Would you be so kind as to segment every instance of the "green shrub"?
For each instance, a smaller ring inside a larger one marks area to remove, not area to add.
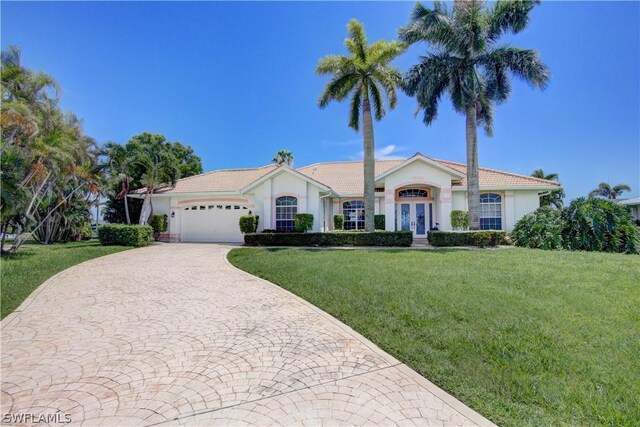
[[[152,238],[153,228],[147,225],[106,224],[98,227],[98,237],[102,245],[112,245],[133,246],[137,247],[146,246],[151,242]]]
[[[379,214],[374,216],[374,222],[376,231],[377,230],[385,230],[386,226],[385,221],[385,215],[383,214]]]
[[[576,250],[613,252],[638,254],[640,249],[640,230],[634,224],[629,208],[604,199],[592,198],[588,199],[578,198],[562,211],[563,226],[562,231],[563,244],[566,249]]]
[[[481,247],[511,244],[506,231],[488,230],[481,231],[428,231],[428,237],[429,245],[440,247],[463,246],[476,246]]]
[[[300,232],[305,233],[313,228],[313,224],[314,218],[312,214],[306,213],[297,213],[294,217],[294,225],[296,232]]]
[[[254,233],[257,231],[259,219],[259,216],[255,215],[244,215],[239,218],[239,224],[240,230],[243,234]]]
[[[524,247],[550,250],[561,249],[563,245],[562,233],[563,223],[560,210],[545,206],[538,209],[522,217],[516,224],[511,234],[514,245]]]
[[[93,236],[93,231],[90,224],[85,224],[81,227],[80,232],[80,239],[86,241],[86,240],[90,240]]]
[[[391,246],[395,247],[402,246],[411,246],[413,239],[412,231],[400,231],[398,232],[360,232],[356,233],[338,232],[310,233],[267,233],[247,234],[244,236],[245,244],[252,246]]]
[[[344,225],[344,215],[340,214],[336,214],[335,216],[334,214],[334,229],[337,230],[342,230]]]
[[[454,230],[467,230],[469,225],[469,215],[468,211],[460,210],[452,210],[450,216],[452,226]]]
[[[148,222],[149,226],[151,226],[153,230],[153,236],[154,240],[158,240],[160,234],[166,232],[168,227],[168,216],[165,214],[154,214],[150,216]]]

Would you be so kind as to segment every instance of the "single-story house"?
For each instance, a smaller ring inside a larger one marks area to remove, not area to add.
[[[629,206],[632,215],[635,220],[640,220],[640,196],[637,196],[632,198],[626,199],[617,200],[616,202],[621,205],[624,205]]]
[[[312,213],[314,218],[313,231],[328,231],[334,228],[334,214],[344,214],[344,229],[364,229],[363,161],[339,161],[318,163],[294,169],[284,165],[273,164],[255,168],[218,170],[178,180],[174,187],[166,186],[157,189],[152,196],[153,212],[167,214],[169,218],[168,232],[162,236],[165,240],[187,242],[242,242],[243,237],[239,229],[239,216],[250,214],[259,215],[259,229],[293,230],[295,213]],[[467,210],[466,189],[466,165],[449,161],[433,159],[418,153],[408,159],[375,161],[375,214],[384,214],[385,230],[411,230],[416,238],[424,238],[429,229],[451,230],[450,214],[452,210]],[[557,182],[480,167],[479,174],[481,213],[480,224],[483,229],[511,230],[518,219],[538,208],[540,195],[559,188]],[[129,197],[144,197],[145,188],[132,192]]]

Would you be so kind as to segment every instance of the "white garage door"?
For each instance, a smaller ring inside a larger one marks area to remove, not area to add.
[[[181,217],[180,240],[184,242],[243,242],[243,236],[239,228],[239,220],[240,216],[248,214],[248,210],[245,206],[224,204],[208,204],[206,205],[193,205],[182,209]]]

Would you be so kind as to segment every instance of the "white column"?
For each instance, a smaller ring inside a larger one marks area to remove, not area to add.
[[[508,231],[512,230],[515,224],[515,199],[513,191],[505,191],[504,197],[503,208],[503,229]]]
[[[389,189],[385,188],[384,204],[385,224],[385,231],[394,231],[396,227],[395,220],[395,188]]]
[[[262,212],[263,218],[259,218],[263,229],[271,229],[275,228],[275,224],[272,224],[272,203],[273,205],[272,196],[272,180],[268,179],[267,181],[263,183],[263,192],[262,190],[263,198],[263,210]]]
[[[169,234],[169,241],[179,241],[180,231],[180,222],[181,210],[178,204],[177,197],[170,197],[170,204],[169,221],[167,233]]]
[[[452,230],[450,216],[452,209],[452,192],[450,187],[440,189],[439,200],[440,209],[439,210],[440,214],[439,221],[439,230]]]

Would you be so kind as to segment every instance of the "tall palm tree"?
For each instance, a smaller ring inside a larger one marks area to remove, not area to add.
[[[466,116],[467,178],[467,194],[471,229],[479,229],[478,137],[476,128],[481,124],[489,137],[493,131],[493,104],[506,101],[511,91],[510,73],[538,88],[545,88],[549,79],[549,71],[539,58],[536,51],[497,43],[504,33],[516,34],[524,30],[529,21],[529,13],[540,0],[499,0],[490,7],[485,7],[483,0],[456,0],[451,10],[443,3],[436,1],[433,8],[428,8],[419,3],[414,7],[408,25],[399,30],[400,38],[407,43],[426,42],[433,50],[420,58],[420,62],[408,71],[404,80],[404,89],[411,96],[416,96],[419,108],[424,110],[423,122],[428,126],[437,118],[439,101],[444,94],[448,94],[456,111]]]
[[[135,161],[144,171],[141,178],[141,182],[146,188],[145,197],[142,210],[139,221],[140,224],[146,224],[148,219],[153,213],[152,195],[158,187],[168,184],[174,187],[180,175],[179,169],[174,157],[169,154],[160,143],[146,145],[139,145],[135,151]]]
[[[545,194],[540,197],[540,206],[553,206],[559,209],[563,207],[563,200],[565,196],[564,190],[562,188],[555,190],[551,190],[549,193]],[[546,180],[558,182],[559,178],[559,174],[555,173],[546,174],[542,169],[537,169],[530,175],[533,177]]]
[[[127,194],[129,193],[132,178],[131,174],[132,168],[135,163],[135,153],[131,153],[127,147],[113,142],[108,142],[105,146],[103,153],[108,159],[107,171],[114,182],[120,189],[114,198],[119,199],[123,199],[127,225],[131,223],[130,218]]]
[[[612,187],[611,185],[605,182],[601,182],[596,189],[592,190],[589,194],[589,198],[598,197],[602,197],[607,199],[614,200],[618,198],[623,192],[631,192],[631,187],[626,184],[619,184]]]
[[[279,165],[284,164],[291,167],[293,165],[294,157],[293,153],[291,151],[287,150],[279,150],[274,157],[272,161],[277,164]]]
[[[326,86],[319,100],[320,109],[326,107],[331,100],[342,101],[349,97],[351,105],[348,125],[358,133],[360,126],[360,118],[362,113],[364,164],[365,231],[375,231],[374,217],[375,165],[374,151],[375,147],[372,116],[372,103],[376,121],[381,120],[385,114],[383,90],[390,109],[394,109],[397,101],[396,88],[401,83],[401,73],[389,63],[406,49],[406,45],[396,41],[387,41],[381,40],[369,45],[362,24],[353,18],[347,25],[349,37],[345,39],[345,45],[350,52],[350,56],[330,55],[321,58],[315,72],[322,75],[329,75],[333,78]]]

